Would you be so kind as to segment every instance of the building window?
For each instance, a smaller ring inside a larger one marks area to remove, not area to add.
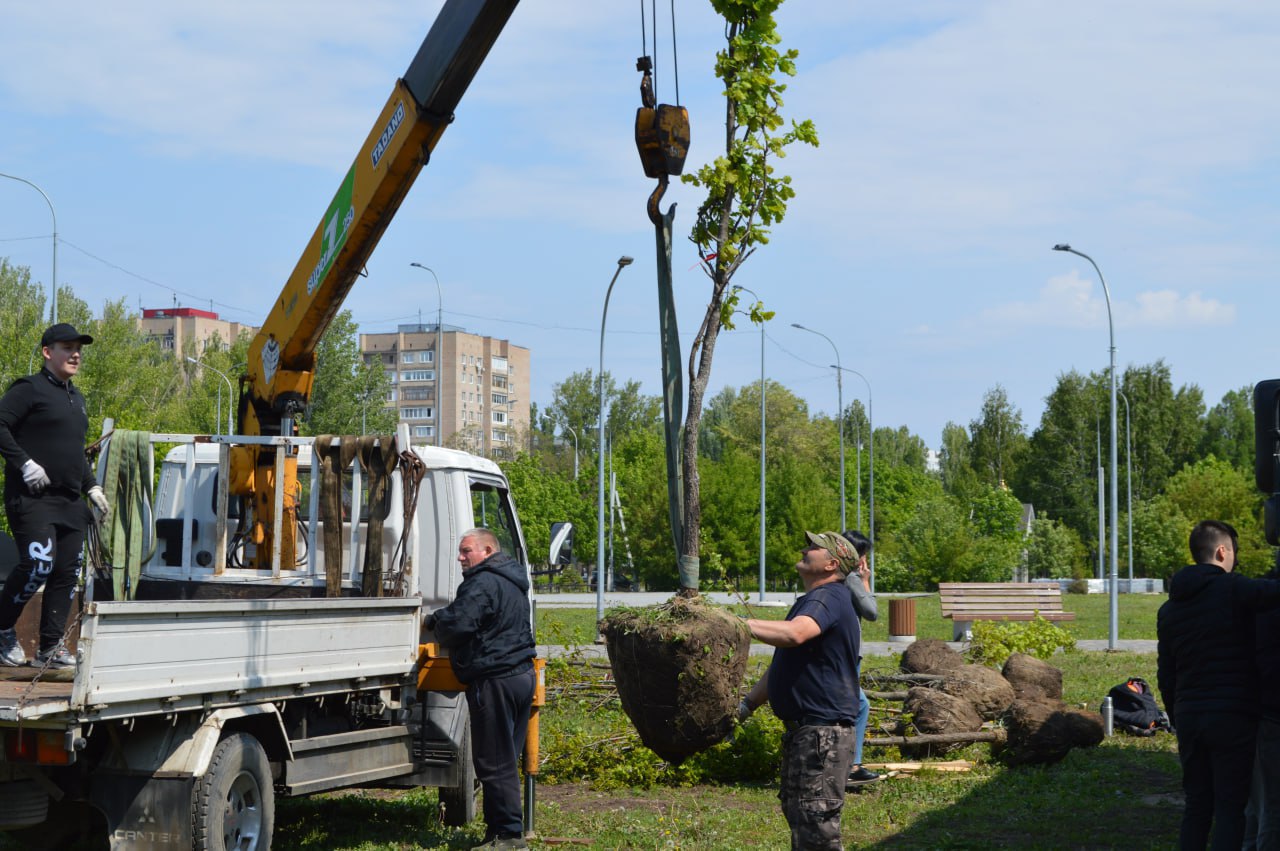
[[[434,350],[426,350],[419,353],[418,359],[420,363],[434,363]]]
[[[407,420],[434,419],[434,411],[432,407],[419,406],[414,407],[405,407],[400,410],[400,419]]]
[[[402,353],[401,358],[402,363],[413,363],[415,359],[414,353],[407,351]]]
[[[491,367],[494,372],[506,372],[508,369],[508,363],[506,358],[502,357],[492,357],[490,361]]]
[[[433,437],[435,432],[434,426],[429,425],[413,426],[413,436],[426,438]]]
[[[397,401],[397,393],[395,389],[391,389],[386,393],[385,401],[389,402],[393,402]]]
[[[492,432],[492,437],[495,442],[504,443],[508,441],[508,434],[505,430],[499,429],[494,429]]]
[[[505,394],[493,393],[491,395],[492,404],[503,405],[507,404],[507,397]]]
[[[398,374],[393,370],[388,370],[387,373],[389,383],[396,384],[398,379]]]
[[[492,421],[496,424],[506,424],[507,420],[506,412],[494,411],[492,414]]]
[[[435,370],[410,370],[402,373],[400,381],[404,382],[433,381],[435,377]]]
[[[493,389],[500,390],[506,390],[508,387],[507,377],[494,375],[495,376],[491,376],[491,385]]]

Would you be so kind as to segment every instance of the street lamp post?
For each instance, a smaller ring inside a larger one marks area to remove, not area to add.
[[[838,413],[837,417],[839,450],[839,460],[840,522],[840,530],[844,532],[846,528],[845,485],[845,457],[843,433],[844,415],[842,396],[842,375],[843,369],[840,365],[840,355],[835,343],[826,335],[797,323],[792,323],[792,327],[815,334],[826,340],[832,347],[835,353],[837,362],[835,366],[837,378],[838,402]]]
[[[436,415],[435,420],[436,446],[442,446],[443,430],[443,406],[442,383],[443,365],[442,342],[442,292],[438,277],[433,269],[417,262],[411,262],[410,266],[422,269],[431,273],[437,287],[438,301],[438,307],[435,350],[434,357],[435,365]]]
[[[1116,523],[1118,516],[1117,443],[1117,398],[1116,351],[1111,299],[1109,288],[1097,264],[1089,255],[1074,249],[1068,244],[1056,244],[1052,250],[1068,252],[1086,259],[1095,269],[1103,288],[1107,306],[1110,344],[1110,435],[1109,450],[1110,472],[1110,511],[1112,519],[1110,533],[1110,620],[1108,650],[1115,650],[1118,642],[1118,531]]]
[[[578,436],[575,430],[566,423],[564,427],[567,430],[572,434],[574,443],[574,451],[573,460],[574,458],[573,477],[576,482],[578,476]]]
[[[623,268],[633,263],[633,258],[625,255],[618,259],[617,266],[606,292],[602,314],[600,339],[599,368],[597,379],[598,401],[598,476],[596,601],[597,625],[603,618],[604,610],[605,538],[605,455],[604,451],[605,415],[603,387],[604,339],[608,305],[613,287]]]
[[[37,185],[31,181],[21,177],[0,172],[0,176],[27,184],[41,194],[49,207],[53,223],[52,244],[52,278],[50,303],[51,301],[51,324],[58,324],[57,298],[57,247],[58,241],[56,215],[51,201],[45,192]]]
[[[219,370],[195,358],[187,356],[186,360],[195,365],[211,370],[221,377],[228,387],[228,402],[227,435],[234,434],[234,428],[232,424],[232,415],[234,392],[232,384],[228,376]],[[217,412],[215,422],[216,429],[221,420],[221,384],[218,388]]]
[[[758,599],[761,604],[766,603],[766,425],[766,384],[765,361],[765,327],[762,321],[760,327],[761,337],[760,424],[759,477],[759,538],[758,561],[759,584]],[[759,302],[759,296],[749,288],[738,286],[737,289],[748,293]]]
[[[1128,576],[1130,583],[1129,592],[1133,593],[1133,547],[1132,524],[1132,499],[1130,409],[1127,397],[1123,392],[1119,391],[1120,398],[1124,402],[1126,411],[1126,501],[1128,544]]]
[[[869,447],[870,480],[869,523],[868,534],[871,544],[871,553],[869,558],[871,594],[875,592],[875,478],[874,455],[874,408],[872,386],[868,379],[858,371],[836,365],[834,368],[853,374],[862,379],[868,390]]]

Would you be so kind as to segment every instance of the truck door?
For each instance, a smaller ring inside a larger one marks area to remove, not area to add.
[[[517,517],[509,492],[504,484],[498,481],[472,476],[470,487],[473,521],[475,527],[488,529],[496,536],[503,550],[511,555],[528,570],[529,561]]]

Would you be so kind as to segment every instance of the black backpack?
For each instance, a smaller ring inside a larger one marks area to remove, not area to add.
[[[1151,689],[1147,682],[1140,678],[1134,677],[1111,688],[1108,693],[1112,703],[1113,728],[1134,735],[1148,737],[1161,730],[1170,730],[1168,715],[1159,709]]]

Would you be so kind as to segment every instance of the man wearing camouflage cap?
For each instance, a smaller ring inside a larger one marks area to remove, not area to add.
[[[859,555],[851,543],[837,532],[806,533],[807,544],[796,567],[806,592],[791,608],[785,621],[746,620],[753,638],[777,648],[766,676],[751,689],[739,714],[744,717],[768,699],[774,714],[784,723],[780,802],[791,831],[792,849],[841,849],[840,821],[845,795],[845,781],[852,765],[858,704],[859,623],[844,579],[859,563]]]

